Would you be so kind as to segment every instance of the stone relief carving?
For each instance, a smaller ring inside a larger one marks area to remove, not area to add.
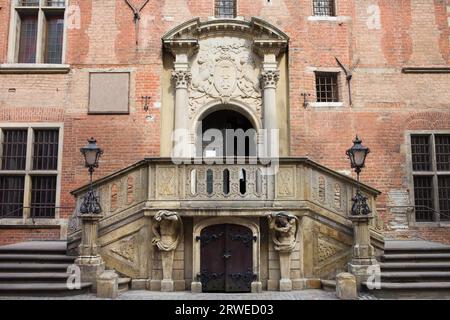
[[[130,237],[126,238],[119,241],[118,244],[111,248],[111,252],[112,252],[117,255],[130,262],[133,263],[135,262],[136,252],[136,239],[135,235]]]
[[[325,203],[326,197],[326,185],[325,178],[322,176],[321,175],[318,179],[318,200],[323,203]]]
[[[268,214],[269,226],[270,231],[275,250],[281,252],[292,252],[294,249],[299,239],[300,235],[300,230],[299,221],[297,217],[286,212],[275,212]]]
[[[318,259],[319,263],[321,263],[325,261],[331,257],[345,250],[345,248],[343,244],[342,247],[332,243],[326,239],[323,235],[319,234],[317,239],[318,251]]]
[[[117,210],[118,206],[118,197],[119,189],[116,183],[113,183],[111,187],[111,195],[110,206],[110,210],[113,211]]]
[[[134,181],[134,177],[130,175],[127,179],[127,203],[128,205],[133,203],[134,201]]]
[[[158,191],[159,195],[166,196],[171,196],[175,195],[175,175],[176,173],[175,168],[166,168],[162,167],[157,169],[157,181],[159,186]]]
[[[341,209],[342,205],[341,204],[341,198],[342,200],[341,193],[341,186],[337,183],[335,183],[334,188],[334,205],[337,209]]]
[[[192,118],[195,112],[202,106],[213,100],[219,100],[223,103],[227,103],[232,99],[239,100],[255,108],[260,115],[262,102],[259,75],[259,62],[252,52],[251,43],[249,40],[227,37],[203,39],[200,43],[200,48],[197,56],[194,60],[191,68],[192,76],[192,80],[189,89],[190,118]]]
[[[154,216],[153,220],[152,229],[154,236],[152,243],[153,245],[157,246],[159,250],[164,251],[171,251],[175,250],[182,239],[183,235],[183,225],[181,219],[177,213],[175,212],[165,210],[161,210]]]
[[[294,194],[294,177],[295,171],[291,168],[280,168],[280,169],[277,176],[277,184],[278,182],[277,195],[279,196],[286,197],[293,196]]]

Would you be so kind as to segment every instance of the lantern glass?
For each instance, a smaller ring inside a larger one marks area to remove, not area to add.
[[[92,138],[88,140],[88,145],[80,149],[80,150],[84,157],[85,161],[85,166],[91,168],[97,167],[99,158],[102,153],[102,150],[97,146],[96,141],[94,138]]]
[[[362,141],[357,136],[355,140],[354,139],[354,144],[346,153],[349,158],[351,163],[351,167],[357,169],[355,170],[359,173],[361,169],[365,166],[365,160],[367,156],[370,152],[369,148],[366,147],[362,145]]]
[[[84,154],[86,165],[87,166],[95,166],[97,161],[97,156],[98,150],[87,150]]]
[[[353,152],[354,162],[355,166],[360,168],[364,167],[365,160],[366,156],[366,150],[354,150]]]

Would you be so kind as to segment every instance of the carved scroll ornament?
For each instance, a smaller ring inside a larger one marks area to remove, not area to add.
[[[274,245],[276,251],[285,252],[292,252],[294,249],[296,244],[299,239],[300,233],[299,221],[297,217],[293,215],[289,214],[285,212],[268,213],[269,227]]]
[[[164,251],[171,251],[176,249],[183,237],[183,225],[181,219],[177,213],[165,210],[161,210],[154,216],[153,220],[152,229],[154,236],[152,244],[157,246],[159,250]]]

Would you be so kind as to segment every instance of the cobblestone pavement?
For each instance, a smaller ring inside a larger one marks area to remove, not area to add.
[[[146,291],[129,291],[120,295],[117,300],[337,300],[335,293],[321,290],[301,290],[303,291],[281,292],[270,292],[266,291],[259,294],[239,294],[203,293],[197,294],[189,292],[179,292],[169,293]],[[61,300],[101,300],[93,294],[84,294],[75,296],[67,297],[0,297],[0,300],[10,299],[29,300]],[[366,300],[376,298],[366,295],[360,297],[360,299]]]

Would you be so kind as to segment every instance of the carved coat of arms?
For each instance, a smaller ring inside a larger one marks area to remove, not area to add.
[[[240,39],[224,37],[220,38],[207,39],[200,42],[200,49],[191,67],[192,75],[192,80],[189,89],[189,94],[190,116],[191,118],[198,108],[214,100],[219,100],[223,103],[229,103],[232,99],[241,101],[255,109],[257,113],[260,113],[262,101],[259,77],[258,62],[254,56],[251,49],[251,43],[244,39]]]

